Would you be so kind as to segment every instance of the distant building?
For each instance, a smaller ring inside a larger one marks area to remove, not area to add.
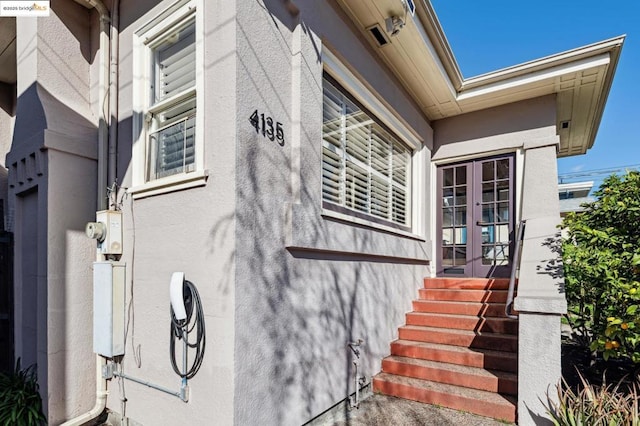
[[[558,185],[560,213],[563,218],[569,212],[575,212],[585,210],[582,206],[584,203],[588,203],[594,201],[594,197],[589,196],[594,184],[593,180],[584,182],[564,183]]]

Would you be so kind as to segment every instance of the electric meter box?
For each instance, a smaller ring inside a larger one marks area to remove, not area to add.
[[[124,354],[125,344],[125,262],[94,262],[93,267],[94,280],[93,278],[94,291],[93,298],[94,320],[93,340],[94,352],[102,356],[110,358]]]
[[[121,211],[107,210],[96,212],[96,221],[99,223],[103,223],[105,227],[105,235],[104,239],[98,243],[98,252],[105,255],[117,255],[122,254],[122,215]]]

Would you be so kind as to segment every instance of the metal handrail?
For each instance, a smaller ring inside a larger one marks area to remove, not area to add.
[[[505,311],[505,315],[509,318],[517,320],[518,316],[512,314],[513,310],[514,289],[515,285],[517,271],[520,265],[520,250],[524,236],[526,220],[522,220],[519,222],[517,236],[515,243],[513,262],[510,278]]]

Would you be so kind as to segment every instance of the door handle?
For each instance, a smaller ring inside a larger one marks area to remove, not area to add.
[[[503,225],[507,225],[511,222],[487,222],[477,221],[477,226],[486,226]]]

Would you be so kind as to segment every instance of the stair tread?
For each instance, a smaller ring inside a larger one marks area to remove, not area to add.
[[[480,289],[431,288],[430,288],[420,288],[418,292],[418,300],[450,300],[459,301],[482,302],[492,302],[505,303],[508,297],[508,290],[496,290],[492,289],[488,290]]]
[[[494,378],[517,381],[517,374],[494,370],[490,370],[476,367],[432,361],[400,356],[392,355],[384,359],[391,361],[422,367],[444,370],[451,372],[490,378]]]
[[[445,394],[454,395],[466,398],[504,406],[511,406],[515,407],[516,403],[515,398],[488,391],[481,390],[425,380],[385,373],[376,374],[375,379],[388,382],[409,386],[423,390],[437,392]]]
[[[517,335],[513,335],[498,333],[476,331],[457,329],[446,329],[442,328],[425,326],[409,325],[404,325],[399,328],[409,330],[428,331],[439,332],[440,334],[443,330],[453,334],[457,334],[469,336],[484,336],[488,337],[495,336],[517,341],[518,339]]]
[[[432,303],[434,302],[446,304],[463,305],[489,305],[504,306],[507,304],[504,302],[495,302],[473,301],[446,300],[421,299],[415,299],[414,302],[421,302]]]
[[[412,311],[407,314],[429,317],[443,317],[453,319],[461,319],[465,320],[471,319],[482,320],[486,320],[517,323],[518,320],[505,317],[488,317],[481,315],[466,315],[462,314],[440,313],[426,312],[416,311]]]
[[[510,280],[507,278],[446,278],[424,278],[424,288],[456,288],[467,289],[494,289],[508,288]]]
[[[476,316],[480,315],[486,318],[501,318],[505,317],[505,310],[506,304],[498,302],[465,301],[435,300],[418,299],[413,301],[412,305],[415,312],[443,313],[465,315],[472,315]]]
[[[436,343],[397,339],[391,343],[396,344],[410,346],[415,346],[423,348],[427,348],[437,350],[457,352],[462,353],[481,354],[485,356],[490,355],[513,359],[517,359],[517,354],[512,352],[492,350],[490,349],[476,348],[472,348],[461,346],[448,345]]]
[[[467,293],[471,292],[484,293],[508,293],[508,289],[493,289],[495,288],[487,289],[465,288],[422,288],[418,290],[430,292],[460,292]]]

